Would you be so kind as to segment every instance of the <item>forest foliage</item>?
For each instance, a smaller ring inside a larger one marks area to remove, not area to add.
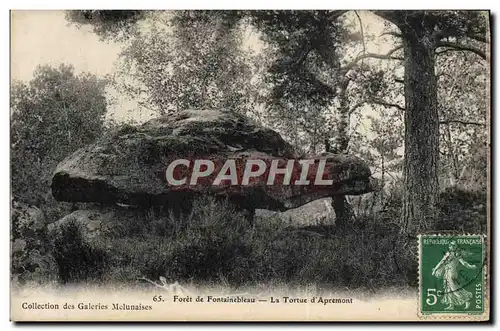
[[[50,192],[50,183],[52,174],[57,164],[75,150],[92,142],[103,134],[105,129],[104,118],[106,114],[108,102],[106,98],[106,80],[89,74],[76,74],[71,66],[65,65],[55,68],[46,65],[40,67],[35,71],[33,79],[28,82],[14,81],[11,88],[11,154],[12,190],[14,195],[32,204],[37,205],[46,201],[46,197]]]
[[[297,149],[306,154],[316,154],[327,150],[357,155],[369,163],[379,185],[374,193],[348,198],[356,221],[345,230],[346,239],[338,238],[330,245],[315,237],[301,243],[284,241],[281,247],[262,247],[276,229],[259,229],[238,239],[232,237],[226,240],[228,246],[214,248],[213,254],[223,254],[225,250],[239,250],[250,257],[224,275],[242,283],[243,270],[255,267],[258,282],[290,274],[285,261],[303,262],[288,279],[303,282],[319,277],[339,285],[364,283],[372,275],[387,276],[383,266],[366,264],[342,265],[339,255],[324,255],[324,261],[301,260],[292,254],[308,249],[319,252],[341,248],[348,254],[364,256],[373,250],[382,255],[390,250],[389,242],[379,241],[380,246],[373,246],[379,235],[400,243],[404,241],[399,233],[405,231],[403,207],[423,201],[408,201],[408,178],[419,174],[404,172],[408,148],[417,148],[408,132],[408,106],[426,106],[425,102],[416,97],[405,71],[411,64],[408,59],[409,48],[420,46],[425,37],[432,36],[432,59],[435,65],[437,128],[439,157],[434,169],[439,189],[428,194],[437,194],[436,217],[431,225],[433,229],[445,230],[455,226],[485,233],[490,138],[488,134],[490,73],[487,55],[487,25],[484,13],[448,11],[424,13],[413,11],[402,12],[288,11],[187,11],[167,12],[145,11],[81,11],[67,12],[67,19],[75,25],[89,24],[103,40],[112,39],[124,45],[114,75],[105,79],[84,73],[76,74],[71,66],[39,67],[30,82],[13,82],[11,90],[11,163],[13,195],[50,212],[55,201],[50,201],[50,178],[58,162],[75,150],[105,134],[114,123],[106,120],[109,110],[109,86],[139,102],[137,112],[148,110],[157,115],[167,115],[186,108],[228,108],[248,115],[277,131]],[[181,236],[176,253],[171,246],[154,263],[178,263],[177,277],[215,261],[202,252],[214,242],[191,242],[199,224]],[[336,263],[366,279],[341,280],[343,273],[328,274],[331,263]],[[374,34],[364,22],[369,19],[384,23],[381,32]],[[412,257],[406,256],[406,267],[393,272],[414,273]],[[64,260],[72,248],[63,246],[54,254]],[[425,26],[421,35],[412,35],[417,21]],[[267,261],[264,252],[270,250],[279,261]],[[377,45],[390,45],[390,51],[378,54]],[[373,236],[361,242],[355,237],[358,232]],[[138,265],[135,274],[153,266]],[[411,276],[401,276],[411,284],[414,280]],[[197,275],[202,281],[214,275]],[[187,260],[201,263],[197,265],[185,265]],[[150,271],[152,277],[164,270]],[[408,20],[408,26],[402,23],[402,16]],[[75,241],[80,250],[83,243]],[[195,254],[199,260],[185,254]]]

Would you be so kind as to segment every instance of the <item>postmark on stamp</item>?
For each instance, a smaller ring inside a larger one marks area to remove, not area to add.
[[[443,314],[482,314],[485,310],[485,241],[483,236],[479,235],[419,235],[419,310],[422,315]]]

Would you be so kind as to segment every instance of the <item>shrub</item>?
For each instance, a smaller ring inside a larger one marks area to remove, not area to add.
[[[439,218],[436,226],[436,230],[457,230],[463,233],[478,233],[485,234],[487,231],[487,195],[486,191],[473,191],[467,190],[457,187],[449,187],[442,191],[440,195],[440,203]]]
[[[59,268],[59,278],[64,283],[69,283],[85,281],[91,281],[99,279],[106,263],[106,257],[105,252],[92,247],[83,240],[79,226],[74,222],[70,222],[60,227],[55,235],[53,242],[53,255]]]
[[[245,218],[226,201],[218,201],[206,196],[195,202],[191,214],[179,217],[148,212],[145,228],[154,229],[161,224],[159,232],[137,233],[135,237],[118,239],[108,255],[114,257],[107,264],[106,279],[117,277],[116,281],[130,281],[142,276],[154,279],[164,275],[169,281],[185,281],[197,283],[226,283],[236,287],[263,283],[318,284],[324,287],[346,286],[351,287],[373,287],[398,284],[403,285],[408,282],[407,267],[398,266],[404,262],[403,258],[393,255],[398,242],[398,228],[391,224],[378,224],[362,219],[342,229],[335,229],[333,225],[320,224],[303,228],[297,228],[282,222],[277,216],[262,219],[250,228]],[[173,231],[166,234],[166,228]]]
[[[265,284],[314,285],[321,288],[362,288],[366,290],[417,285],[417,238],[401,234],[399,224],[400,190],[387,195],[387,205],[373,214],[360,215],[352,223],[339,227],[321,222],[303,228],[281,220],[278,215],[257,218],[255,225],[250,226],[241,212],[235,210],[229,202],[205,196],[195,200],[191,213],[174,215],[165,210],[157,209],[137,213],[137,219],[122,220],[131,224],[123,226],[128,230],[113,239],[112,244],[101,250],[89,247],[82,239],[77,227],[67,227],[55,247],[61,278],[65,281],[72,279],[99,279],[104,282],[121,283],[136,282],[139,277],[154,279],[164,276],[170,282],[188,282],[193,284],[230,285],[235,287]],[[486,207],[480,204],[484,197],[479,194],[468,192],[444,191],[442,197],[440,227],[451,226],[454,230],[466,217],[468,211]],[[472,232],[478,232],[477,221],[467,223]],[[482,208],[476,218],[469,219],[485,221]],[[466,212],[461,216],[454,214]]]
[[[42,283],[51,282],[57,280],[58,270],[54,260],[50,253],[50,249],[45,223],[46,221],[41,210],[18,199],[14,198],[12,202],[11,219],[11,274],[14,281],[21,284],[28,282]]]

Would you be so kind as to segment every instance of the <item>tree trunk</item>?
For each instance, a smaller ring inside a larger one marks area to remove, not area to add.
[[[244,216],[247,221],[249,226],[252,227],[255,225],[255,210],[254,208],[250,208],[248,209],[244,209],[244,213],[243,211]]]
[[[354,218],[354,212],[352,207],[347,200],[345,196],[341,195],[342,196],[332,196],[332,206],[334,210],[335,214],[335,227],[343,227],[351,222]]]
[[[381,186],[380,193],[380,205],[383,205],[384,201],[385,178],[385,159],[384,155],[381,155],[381,173],[380,188]]]
[[[336,132],[337,133],[334,140],[333,153],[347,153],[349,142],[349,133],[350,117],[349,106],[347,96],[347,89],[351,80],[345,76],[339,86],[339,94],[340,102],[338,110],[338,114]]]
[[[439,123],[437,101],[437,81],[435,73],[435,47],[428,33],[413,30],[414,35],[404,38],[405,60],[405,72],[404,76],[405,84],[405,154],[404,171],[405,189],[403,199],[403,232],[412,233],[431,229],[436,219],[437,206],[439,189],[438,178],[439,138]]]
[[[334,145],[331,152],[336,153],[336,154],[347,153],[349,141],[349,131],[350,117],[348,101],[346,96],[347,88],[350,81],[346,76],[340,86],[340,101],[339,114],[337,128],[337,134],[335,138]],[[352,207],[347,201],[345,196],[332,196],[332,206],[335,212],[335,226],[342,227],[351,222],[354,218],[354,212]],[[327,152],[330,152],[328,149]]]

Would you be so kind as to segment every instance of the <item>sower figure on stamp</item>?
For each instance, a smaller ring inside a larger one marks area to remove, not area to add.
[[[471,269],[476,269],[475,265],[470,264],[463,259],[463,253],[457,246],[456,241],[451,241],[449,245],[449,251],[445,253],[445,254],[441,260],[432,270],[432,275],[443,279],[443,286],[444,290],[443,292],[442,303],[449,305],[444,309],[451,310],[456,306],[465,305],[465,309],[469,308],[473,294],[465,289],[459,282],[458,278],[459,274],[459,263],[465,267]]]

